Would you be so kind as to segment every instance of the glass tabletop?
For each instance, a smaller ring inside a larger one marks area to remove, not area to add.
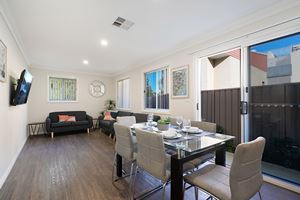
[[[191,133],[187,134],[182,131],[172,127],[167,131],[159,131],[157,128],[153,127],[148,127],[144,126],[141,124],[137,124],[132,127],[133,132],[134,132],[135,128],[140,128],[148,131],[151,132],[162,134],[164,136],[164,142],[166,146],[166,147],[170,147],[170,148],[183,151],[189,153],[200,151],[213,146],[225,143],[227,141],[232,140],[236,137],[233,136],[216,133],[206,132],[201,130],[197,133]],[[165,137],[171,134],[173,134],[172,133],[177,136],[181,136],[179,137],[169,138]]]
[[[203,133],[193,135],[189,135],[188,138],[184,137],[179,139],[173,140],[165,139],[164,142],[168,146],[188,152],[193,153],[191,152],[199,151],[212,146],[224,143],[227,141],[234,139],[234,136],[224,135],[224,134],[205,132],[201,132]]]

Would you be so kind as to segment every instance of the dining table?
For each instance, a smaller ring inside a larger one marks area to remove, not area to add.
[[[168,131],[159,131],[156,127],[152,126],[148,126],[147,123],[140,123],[132,126],[132,130],[133,136],[135,133],[135,128],[141,128],[150,132],[148,133],[159,133],[164,135],[164,144],[166,149],[171,155],[171,175],[170,179],[171,191],[171,200],[184,200],[183,175],[183,164],[207,154],[215,152],[215,164],[225,166],[226,164],[226,143],[236,138],[233,136],[218,133],[208,132],[202,130],[190,132],[187,130],[181,129],[175,126],[171,126]],[[122,158],[118,153],[116,158],[117,164],[117,176],[122,178]],[[170,138],[170,134],[173,130],[174,136]]]

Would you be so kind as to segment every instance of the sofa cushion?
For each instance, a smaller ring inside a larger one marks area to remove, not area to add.
[[[76,120],[77,121],[81,121],[86,120],[86,112],[84,111],[63,111],[61,112],[53,112],[49,114],[49,119],[50,117],[52,124],[53,122],[57,122],[59,121],[58,116],[59,115],[64,115],[75,116]]]
[[[72,126],[74,122],[56,122],[54,123],[53,123],[50,125],[54,128],[63,127]]]
[[[119,111],[117,116],[121,117],[124,116],[131,116],[134,114],[132,112],[120,111]]]
[[[90,123],[86,120],[84,121],[80,121],[72,122],[72,125],[76,126],[87,125]]]

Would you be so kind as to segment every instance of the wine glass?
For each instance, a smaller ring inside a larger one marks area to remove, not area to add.
[[[178,116],[177,118],[176,116],[176,122],[178,126],[179,131],[181,128],[181,126],[183,122],[183,117],[182,116]]]
[[[188,131],[191,127],[191,121],[189,119],[185,119],[183,122],[183,127],[186,134],[185,138],[188,138]]]
[[[149,114],[148,114],[147,118],[148,126],[152,126],[153,118],[153,114],[151,113]]]

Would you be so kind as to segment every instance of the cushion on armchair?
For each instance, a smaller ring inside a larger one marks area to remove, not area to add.
[[[104,116],[103,120],[113,120],[115,119],[111,116],[111,112],[107,111],[104,113]]]

